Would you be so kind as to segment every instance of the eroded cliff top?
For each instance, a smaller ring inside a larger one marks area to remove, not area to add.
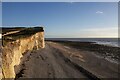
[[[43,27],[28,27],[30,28],[22,27],[14,27],[8,28],[4,27],[3,29],[2,27],[2,44],[3,46],[8,42],[14,41],[21,38],[25,38],[31,36],[36,33],[39,32],[44,32],[44,31]]]

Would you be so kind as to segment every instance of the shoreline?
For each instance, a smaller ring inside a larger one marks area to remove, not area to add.
[[[85,69],[89,72],[95,75],[99,78],[109,78],[107,77],[112,78],[116,76],[117,78],[119,74],[119,66],[118,66],[119,64],[114,63],[105,59],[106,58],[96,57],[100,55],[93,53],[95,52],[83,50],[81,49],[80,51],[80,49],[69,46],[54,42],[50,41],[50,42],[48,41],[50,44],[52,46],[60,51],[64,51],[61,53],[65,54],[63,55],[67,57],[65,58],[67,58],[72,62]],[[65,53],[66,52],[68,53]]]
[[[31,52],[26,54],[26,57],[25,54],[21,61],[24,61],[22,62],[21,63],[22,67],[21,68],[16,75],[16,79],[23,78],[31,78],[29,77],[36,78],[81,78],[88,79],[92,80],[97,78],[97,80],[104,78],[113,78],[117,79],[118,77],[118,65],[114,63],[112,63],[102,58],[96,57],[93,52],[90,51],[80,50],[76,48],[70,47],[72,46],[67,46],[60,43],[50,41],[46,41],[46,47],[42,49],[38,50],[34,50]],[[17,67],[16,70],[18,70]]]
[[[80,42],[70,41],[66,41],[52,40],[45,40],[48,41],[60,43],[66,46],[71,46],[69,47],[75,48],[80,50],[93,52],[93,54],[99,57],[102,57],[107,60],[111,62],[113,62],[119,64],[120,57],[120,53],[117,52],[120,50],[120,47],[109,46],[105,45],[97,44],[94,42]]]
[[[51,41],[49,40],[56,41],[65,41],[78,42],[94,42],[96,44],[108,46],[113,47],[120,47],[119,43],[118,45],[119,38],[45,38],[45,40]]]

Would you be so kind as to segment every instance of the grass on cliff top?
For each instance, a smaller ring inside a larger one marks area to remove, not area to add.
[[[43,27],[33,27],[29,28],[19,28],[20,31],[21,30],[20,32],[15,33],[6,35],[2,37],[2,44],[3,46],[7,44],[9,42],[17,40],[17,39],[29,37],[32,35],[33,35],[38,32],[43,32],[43,30],[44,32]],[[10,30],[7,30],[8,31],[11,31],[11,29],[13,30],[12,31],[14,30],[17,29],[18,31],[18,28],[13,28],[14,29],[11,28]],[[3,29],[3,32],[7,31],[6,30],[4,31]]]
[[[2,30],[2,34],[6,34],[8,32],[21,30],[25,28],[26,27],[2,27],[1,30]]]

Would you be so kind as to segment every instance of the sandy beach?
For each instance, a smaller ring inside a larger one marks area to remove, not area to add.
[[[60,43],[48,41],[46,41],[46,47],[43,49],[38,50],[34,50],[31,52],[29,52],[26,54],[24,56],[21,60],[21,66],[16,66],[16,79],[25,78],[84,78],[93,80],[94,79],[111,78],[118,78],[119,74],[120,74],[118,70],[118,64],[110,61],[96,54],[93,53],[96,53],[91,51],[85,50],[81,50],[70,46],[64,45]]]

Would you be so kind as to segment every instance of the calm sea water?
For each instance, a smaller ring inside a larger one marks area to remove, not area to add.
[[[108,46],[120,47],[119,42],[120,39],[116,38],[46,38],[46,40],[51,40],[64,41],[69,41],[82,42],[95,42],[95,44],[107,45]]]

